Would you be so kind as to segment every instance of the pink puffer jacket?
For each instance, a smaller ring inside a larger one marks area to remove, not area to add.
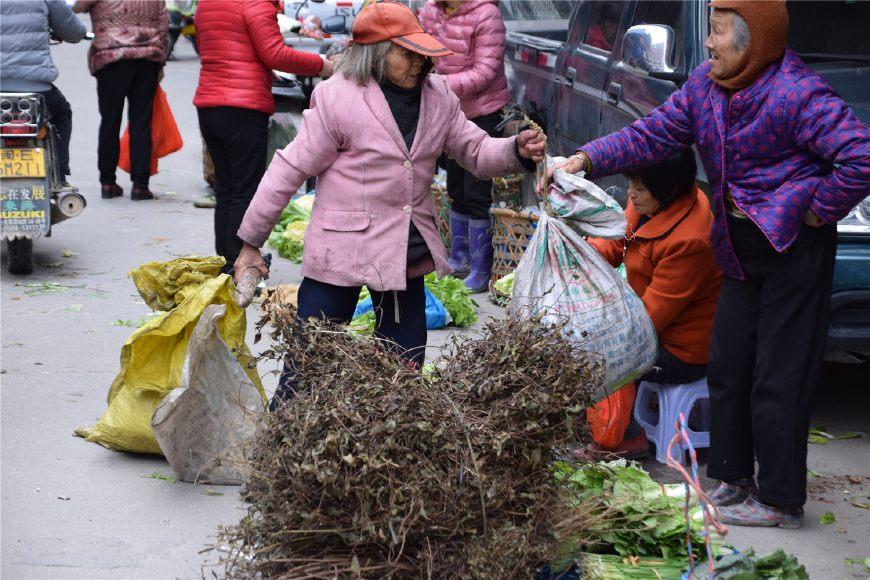
[[[424,29],[455,53],[436,60],[436,72],[447,77],[451,89],[459,96],[461,107],[467,118],[471,119],[492,113],[504,107],[510,100],[504,68],[505,28],[498,6],[498,0],[467,0],[453,15],[447,16],[442,3],[431,0],[421,9],[420,20]]]

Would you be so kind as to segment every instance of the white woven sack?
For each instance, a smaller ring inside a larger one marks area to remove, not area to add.
[[[586,179],[583,173],[573,174],[560,170],[556,170],[547,196],[551,207],[552,215],[561,219],[570,227],[581,235],[607,239],[621,239],[626,235],[626,221],[624,211],[615,199],[594,183]],[[559,157],[553,160],[558,163]]]
[[[543,314],[545,322],[570,321],[566,328],[572,341],[582,349],[602,355],[606,361],[605,388],[615,389],[647,372],[655,363],[657,356],[657,338],[655,329],[640,299],[619,275],[575,230],[562,220],[543,214],[527,249],[516,270],[511,306],[514,314]],[[625,231],[623,222],[620,238]]]

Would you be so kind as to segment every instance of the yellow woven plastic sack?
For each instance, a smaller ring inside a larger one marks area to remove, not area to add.
[[[191,334],[204,309],[211,304],[226,304],[226,314],[217,324],[222,338],[230,349],[239,353],[238,360],[265,400],[266,396],[255,368],[247,368],[252,355],[245,343],[246,320],[245,311],[236,305],[233,294],[233,282],[227,274],[218,274],[224,262],[223,258],[183,258],[162,263],[148,263],[130,273],[143,299],[153,308],[169,311],[150,320],[132,334],[121,349],[121,368],[108,393],[108,409],[95,426],[76,429],[76,434],[111,449],[144,453],[162,453],[151,428],[151,418],[156,407],[169,392],[181,384],[182,370]]]

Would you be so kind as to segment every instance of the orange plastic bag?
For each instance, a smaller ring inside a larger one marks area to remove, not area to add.
[[[153,108],[151,129],[152,137],[152,148],[150,174],[154,176],[158,171],[158,159],[181,149],[184,144],[165,94],[158,84],[155,94]],[[128,173],[131,173],[129,127],[126,127],[120,141],[120,151],[118,167]]]
[[[605,449],[613,449],[623,442],[625,432],[630,422],[636,393],[636,382],[630,382],[612,393],[593,407],[587,409],[587,420],[590,427],[593,440]]]

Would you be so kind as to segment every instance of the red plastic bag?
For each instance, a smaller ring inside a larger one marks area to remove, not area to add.
[[[636,393],[636,383],[630,382],[612,393],[593,407],[587,409],[587,420],[590,427],[593,440],[605,449],[613,449],[623,442],[626,430],[630,422]]]
[[[184,144],[165,94],[158,84],[154,98],[151,129],[152,135],[152,147],[150,175],[158,173],[158,159],[181,149]],[[120,151],[118,167],[128,173],[131,173],[129,133],[129,127],[126,127],[120,141]]]

